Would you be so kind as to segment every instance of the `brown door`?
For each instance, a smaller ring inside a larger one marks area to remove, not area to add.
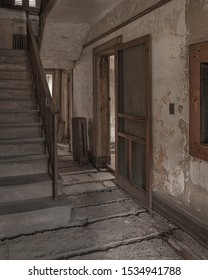
[[[146,208],[151,208],[151,184],[150,186],[152,156],[151,158],[151,85],[150,62],[150,39],[149,35],[127,43],[121,44],[118,46],[116,56],[116,74],[117,72],[116,83],[116,182],[129,193],[142,203]]]

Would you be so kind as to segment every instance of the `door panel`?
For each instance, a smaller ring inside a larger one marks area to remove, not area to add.
[[[125,177],[129,177],[129,167],[128,169],[129,161],[128,144],[128,140],[122,137],[118,137],[118,157],[123,159],[123,160],[118,162],[118,171],[121,176]]]
[[[144,190],[146,189],[146,167],[144,163],[145,163],[145,154],[146,146],[136,142],[132,142],[132,151],[131,149],[132,157],[132,179],[132,183],[140,187]]]
[[[146,93],[145,86],[145,77],[146,75],[145,58],[144,54],[145,50],[145,44],[140,44],[142,45],[137,45],[123,50],[118,52],[119,67],[121,67],[121,71],[119,71],[119,92],[118,99],[119,105],[118,112],[121,113],[133,115],[140,115],[145,116],[146,112],[145,108],[146,100],[145,91]]]
[[[146,208],[151,208],[151,188],[150,184],[151,170],[151,129],[150,125],[151,113],[151,97],[150,58],[150,39],[149,35],[144,37],[118,46],[116,58],[117,73],[116,112],[116,137],[117,141],[116,152],[116,182],[123,188],[141,202]]]
[[[136,121],[132,121],[127,119],[118,118],[118,131],[128,134],[132,135],[139,138],[144,139],[146,138],[146,125],[145,123],[141,123]]]

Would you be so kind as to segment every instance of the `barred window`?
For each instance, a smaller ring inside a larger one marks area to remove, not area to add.
[[[32,7],[36,7],[36,0],[29,0],[29,6]]]
[[[22,0],[15,0],[15,5],[22,5]]]
[[[37,5],[37,1],[35,0],[28,0],[26,4],[30,6],[28,7],[36,7]],[[21,0],[15,0],[15,5],[19,5],[22,6],[23,5],[23,1]]]

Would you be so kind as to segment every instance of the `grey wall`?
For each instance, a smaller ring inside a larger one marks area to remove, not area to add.
[[[21,11],[10,9],[0,8],[0,32],[1,36],[0,41],[0,48],[12,48],[12,35],[15,33],[25,33],[25,13]]]
[[[0,36],[0,48],[12,49],[13,45],[12,38],[13,40],[13,34],[17,33],[20,34],[26,34],[26,19],[25,12],[20,10],[10,9],[0,8]],[[39,28],[39,17],[37,16],[32,16],[31,14],[30,18],[33,30],[36,36],[37,34],[38,36]]]
[[[120,4],[106,12],[106,14],[101,16],[97,18],[93,24],[88,37],[87,42],[93,39],[124,22],[130,18],[131,18],[136,15],[141,13],[150,7],[162,1],[160,0],[123,0],[125,1],[120,1]]]

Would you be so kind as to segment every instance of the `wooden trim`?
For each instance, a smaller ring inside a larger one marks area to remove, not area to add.
[[[40,71],[42,83],[43,83],[44,91],[45,95],[47,99],[50,111],[54,113],[55,115],[57,112],[57,111],[54,106],[50,93],[47,82],[41,59],[39,53],[36,42],[33,32],[32,26],[28,15],[27,18],[27,26],[28,30],[27,31],[28,35],[26,36],[30,37],[31,44],[34,50],[33,55],[35,56],[36,64],[36,68]],[[28,43],[29,45],[29,41],[28,39]],[[35,71],[34,68],[33,71]]]
[[[128,143],[129,147],[129,153],[128,151],[129,155],[129,172],[128,170],[129,174],[129,179],[131,183],[132,181],[132,177],[133,179],[132,172],[132,143],[133,141],[129,139]]]
[[[146,140],[142,138],[137,137],[126,133],[120,132],[118,130],[117,134],[118,136],[129,140],[135,142],[140,143],[138,144],[144,145],[146,144]]]
[[[34,83],[35,83],[38,102],[39,104],[40,112],[44,126],[44,129],[49,158],[50,165],[49,169],[49,173],[52,173],[52,195],[53,199],[57,198],[58,192],[58,182],[57,147],[57,138],[58,116],[58,112],[57,112],[50,94],[49,88],[46,80],[46,76],[44,71],[36,42],[31,23],[29,18],[29,14],[27,12],[26,16],[27,32],[27,47],[28,53],[30,60],[30,65],[32,70]]]
[[[99,147],[98,139],[101,137],[103,141],[109,141],[108,136],[104,135],[104,130],[102,127],[101,120],[105,121],[106,119],[104,110],[100,110],[100,106],[102,102],[109,103],[109,100],[106,101],[106,97],[108,100],[108,96],[101,94],[100,89],[101,82],[100,77],[100,72],[99,65],[102,55],[107,57],[115,53],[115,49],[116,45],[122,42],[122,36],[119,36],[93,49],[93,115],[92,148],[91,154],[92,154],[91,158],[93,159],[93,164],[98,167],[97,161],[99,163],[99,167],[107,166],[105,158],[109,159],[109,155],[105,152],[99,153],[101,151],[98,151]],[[100,161],[95,160],[98,158],[103,158],[105,159]]]
[[[205,225],[201,223],[195,218],[180,208],[175,204],[166,198],[161,195],[160,195],[155,192],[153,192],[153,210],[157,212],[166,218],[174,224],[179,227],[195,239],[203,246],[207,248],[208,248],[208,227]]]
[[[93,49],[93,55],[109,55],[109,52],[113,52],[114,54],[115,50],[115,46],[121,43],[122,41],[122,36],[118,36],[118,37],[112,39]]]
[[[190,73],[189,77],[190,81],[190,88],[189,113],[190,111],[189,118],[190,127],[189,132],[189,153],[193,156],[199,158],[203,160],[208,160],[208,148],[207,144],[202,143],[202,131],[201,112],[202,108],[201,107],[201,81],[200,64],[206,62],[208,63],[208,41],[205,42],[197,43],[189,46],[189,65]]]
[[[117,44],[116,49],[117,51],[132,47],[137,46],[135,45],[145,44],[145,45],[149,43],[149,39],[150,35],[146,35],[141,37],[140,37],[136,39],[134,39],[130,41],[120,44]]]
[[[118,163],[116,159],[118,158],[118,136],[116,132],[117,130],[118,132],[118,117],[117,119],[116,115],[118,112],[118,52],[115,52],[115,178],[118,174]]]
[[[118,117],[126,120],[131,120],[139,122],[144,123],[146,122],[146,118],[144,117],[138,116],[127,114],[118,113]]]
[[[153,160],[152,139],[152,121],[151,123],[152,117],[152,50],[152,44],[151,35],[149,35],[145,37],[145,43],[147,55],[146,67],[147,71],[147,75],[146,90],[147,94],[146,103],[146,112],[148,112],[148,114],[146,117],[146,169],[146,186],[150,187],[146,188],[148,199],[149,197],[149,206],[151,210],[152,204],[152,184],[153,178],[152,180],[153,174]]]
[[[144,16],[161,7],[172,1],[173,0],[161,0],[161,1],[155,4],[143,11],[138,14],[127,20],[115,27],[97,37],[91,40],[85,44],[84,44],[83,48],[85,48],[91,45],[105,37],[126,26],[131,23]]]

